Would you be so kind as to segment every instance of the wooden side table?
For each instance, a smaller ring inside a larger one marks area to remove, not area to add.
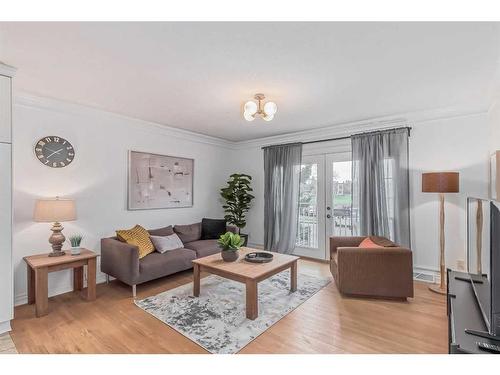
[[[96,300],[96,259],[98,255],[94,252],[90,250],[81,248],[81,255],[71,255],[69,251],[65,251],[65,256],[53,257],[49,257],[48,254],[43,254],[28,256],[23,258],[27,265],[28,304],[36,303],[36,316],[40,317],[48,314],[48,273],[73,268],[73,287],[75,291],[82,291],[84,282],[84,266],[87,266],[87,286],[85,294],[85,298],[89,301]]]

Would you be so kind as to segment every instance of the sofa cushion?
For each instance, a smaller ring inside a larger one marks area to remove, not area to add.
[[[117,236],[120,240],[125,242],[130,245],[137,246],[139,253],[139,259],[140,259],[151,253],[155,251],[154,246],[150,239],[149,233],[146,229],[139,225],[135,225],[133,228],[126,230],[117,230],[116,232]]]
[[[200,240],[202,235],[201,228],[201,222],[188,225],[175,225],[173,229],[174,231],[179,237],[184,244],[194,241]]]
[[[202,218],[202,233],[201,240],[217,239],[227,231],[226,223],[226,219],[214,219]]]
[[[192,268],[192,260],[196,259],[196,254],[193,250],[185,249],[177,249],[169,251],[162,254],[157,252],[156,251],[139,260],[139,279],[138,283],[140,283],[175,273],[181,271]]]
[[[217,242],[214,238],[213,240],[202,240],[190,242],[185,244],[185,248],[193,249],[197,254],[197,258],[199,258],[211,255],[220,252],[221,250]]]
[[[153,243],[155,247],[156,251],[162,253],[176,249],[183,248],[184,246],[177,234],[173,233],[173,234],[166,236],[150,236],[150,238]]]
[[[162,228],[148,230],[149,234],[153,236],[168,236],[174,234],[174,231],[172,226],[170,225]]]

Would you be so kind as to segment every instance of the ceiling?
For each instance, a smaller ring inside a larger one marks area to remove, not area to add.
[[[91,106],[137,118],[234,141],[244,140],[405,113],[451,108],[466,108],[471,111],[486,111],[497,88],[497,71],[500,54],[500,29],[497,23],[212,23],[0,23],[0,60],[18,68],[15,80],[17,90]],[[241,105],[259,91],[278,104],[278,111],[272,123],[259,120],[248,123],[241,116]]]

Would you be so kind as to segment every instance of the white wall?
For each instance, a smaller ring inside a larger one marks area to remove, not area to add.
[[[448,267],[457,269],[457,260],[466,260],[466,196],[488,197],[489,129],[488,115],[485,113],[476,115],[416,123],[413,127],[410,144],[411,196],[411,229],[412,245],[414,252],[414,263],[416,267],[438,270],[439,242],[438,232],[439,220],[438,194],[421,193],[421,173],[431,171],[458,171],[460,175],[460,194],[446,194],[445,199],[445,209],[446,263]]]
[[[83,246],[100,252],[100,238],[113,235],[115,230],[140,224],[148,228],[199,221],[203,217],[222,217],[222,211],[218,196],[219,189],[225,182],[230,172],[229,165],[233,151],[217,140],[180,131],[172,131],[153,124],[83,107],[41,98],[18,97],[14,107],[13,151],[14,169],[14,242],[13,255],[16,304],[26,303],[26,268],[22,258],[27,255],[51,251],[48,241],[51,224],[33,222],[32,218],[35,199],[39,197],[71,197],[76,200],[78,221],[63,223],[65,235],[80,233],[84,234]],[[193,208],[127,211],[127,153],[129,149],[191,158],[195,159],[194,184],[194,204]],[[55,169],[44,166],[34,156],[33,147],[36,140],[47,135],[59,135],[72,143],[76,151],[76,156],[72,164],[65,168]],[[49,296],[71,290],[71,277],[70,270],[49,274]]]
[[[490,130],[490,151],[492,152],[500,149],[500,100],[497,100],[491,107],[489,112]]]
[[[412,248],[414,252],[414,263],[415,267],[433,270],[438,270],[439,241],[438,236],[438,195],[421,193],[421,172],[426,171],[451,170],[460,172],[460,193],[447,195],[446,211],[447,265],[456,269],[457,259],[465,260],[465,199],[466,195],[487,196],[488,188],[488,173],[489,125],[488,114],[483,114],[421,122],[412,124],[413,129],[411,135],[410,144],[411,223]],[[250,233],[250,242],[254,244],[263,244],[263,178],[263,155],[260,145],[241,149],[233,169],[252,175],[254,183],[253,185],[256,197],[254,204],[248,215],[248,226],[245,231]],[[330,143],[330,150],[344,150],[343,142],[339,142],[339,146]],[[304,146],[304,153],[311,153],[310,146]],[[287,143],[275,138],[273,143]],[[323,147],[324,152],[329,152],[327,147]],[[357,132],[355,126],[350,132]]]

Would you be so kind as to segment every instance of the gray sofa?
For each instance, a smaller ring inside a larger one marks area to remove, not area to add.
[[[192,268],[192,260],[214,254],[220,251],[216,239],[202,240],[202,232],[201,223],[194,224],[169,226],[159,229],[147,230],[151,235],[164,236],[176,233],[184,244],[184,248],[168,251],[162,254],[155,251],[139,260],[137,247],[126,243],[115,237],[101,239],[101,271],[107,275],[107,281],[109,281],[109,275],[131,286],[134,298],[136,294],[136,285]],[[236,232],[237,228],[228,226],[226,230]]]

